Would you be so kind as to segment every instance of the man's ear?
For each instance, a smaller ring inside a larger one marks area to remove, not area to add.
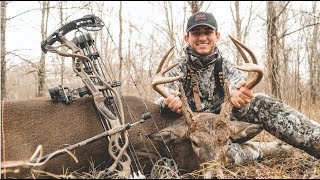
[[[220,40],[220,32],[216,31],[216,34],[217,40]]]
[[[189,38],[188,33],[184,36],[185,43],[186,42],[188,44],[189,44],[188,41]]]

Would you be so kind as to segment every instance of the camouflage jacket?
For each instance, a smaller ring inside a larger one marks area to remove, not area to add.
[[[233,89],[235,84],[244,79],[244,75],[243,72],[235,68],[233,63],[222,57],[221,53],[217,47],[211,55],[205,57],[197,55],[191,48],[192,47],[188,46],[184,48],[185,55],[180,58],[173,61],[172,63],[179,62],[179,64],[164,75],[169,77],[182,75],[182,79],[179,81],[181,82],[188,100],[189,105],[192,110],[195,111],[195,104],[193,96],[193,91],[191,85],[190,79],[187,78],[187,65],[193,70],[196,75],[197,83],[199,90],[199,95],[201,100],[202,112],[208,112],[219,113],[223,99],[223,94],[218,93],[216,88],[214,74],[214,68],[218,60],[222,60],[222,71],[224,79],[228,79],[230,86],[230,90]],[[164,98],[159,96],[158,95],[155,102],[161,106],[162,113],[172,113],[172,111],[163,104]],[[168,83],[164,86],[168,91],[173,90],[178,91],[178,82],[171,82],[173,83]]]

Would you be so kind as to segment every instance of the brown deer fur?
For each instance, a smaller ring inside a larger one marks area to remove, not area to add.
[[[3,128],[1,148],[2,152],[1,161],[12,161],[27,160],[32,156],[38,145],[43,145],[43,156],[54,151],[79,142],[92,137],[103,132],[103,127],[95,109],[92,98],[86,97],[77,99],[69,105],[61,103],[54,103],[48,98],[38,98],[29,100],[7,101],[3,103],[3,115],[2,124]],[[140,156],[140,163],[146,173],[150,172],[152,165],[150,161],[149,156],[154,158],[153,163],[159,158],[158,151],[160,152],[162,157],[170,157],[172,155],[182,169],[195,169],[197,163],[194,162],[196,158],[192,158],[192,152],[190,142],[184,140],[177,145],[173,143],[169,145],[171,155],[168,152],[163,143],[154,143],[155,146],[151,145],[151,141],[145,136],[148,134],[153,134],[164,128],[177,123],[180,121],[172,119],[161,117],[159,113],[160,109],[158,105],[133,96],[125,96],[123,100],[126,117],[126,122],[133,123],[140,119],[141,115],[147,112],[151,112],[152,118],[144,123],[136,125],[129,130],[129,139],[135,151]],[[76,170],[88,172],[89,161],[93,159],[96,165],[109,160],[107,148],[108,148],[107,137],[96,142],[91,143],[77,149],[73,152],[78,159],[80,163],[75,163],[74,159],[66,153],[48,161],[45,165],[40,167],[42,170],[58,174],[62,174],[64,168],[71,172]],[[6,174],[6,177],[20,177],[25,178],[31,176],[30,171],[23,167],[22,172],[15,174],[12,173]]]
[[[210,160],[220,160],[225,158],[223,154],[216,156],[215,152],[225,152],[226,145],[225,141],[229,138],[227,122],[214,120],[219,116],[217,114],[205,113],[196,114],[196,122],[189,127],[185,116],[177,117],[164,117],[160,116],[160,107],[154,103],[134,96],[124,96],[123,99],[126,118],[126,122],[133,123],[140,119],[141,115],[147,112],[151,113],[152,118],[129,129],[129,139],[133,149],[139,158],[139,162],[141,166],[146,174],[149,174],[154,162],[161,157],[173,157],[180,169],[191,171],[199,168],[200,163]],[[77,99],[69,105],[61,103],[54,103],[48,98],[38,98],[29,100],[7,101],[3,103],[3,117],[2,121],[3,125],[2,144],[2,161],[10,161],[27,160],[31,157],[38,145],[43,145],[43,156],[54,151],[79,142],[92,137],[103,132],[103,127],[94,106],[93,99],[89,97],[85,97]],[[86,145],[77,149],[73,152],[80,162],[76,164],[72,157],[67,154],[61,155],[48,161],[45,165],[40,167],[42,170],[58,174],[63,174],[63,168],[69,168],[68,173],[76,170],[83,171],[88,171],[89,161],[92,159],[97,166],[103,162],[102,167],[110,160],[107,149],[108,145],[107,138]],[[10,174],[5,175],[8,177],[12,176],[25,178],[31,176],[30,171],[24,168],[24,173]],[[164,140],[170,150],[170,154],[165,146]],[[154,141],[147,138],[151,137]],[[150,157],[153,158],[151,163]]]

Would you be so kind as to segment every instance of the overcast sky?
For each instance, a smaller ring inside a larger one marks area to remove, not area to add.
[[[23,15],[8,21],[7,30],[7,51],[11,51],[17,49],[31,49],[32,54],[40,53],[40,40],[41,42],[40,32],[41,12],[38,10],[27,13]],[[142,31],[148,33],[154,29],[151,20],[160,24],[164,17],[159,11],[157,7],[154,7],[145,1],[138,1],[136,2],[123,2],[123,19],[125,24],[129,20],[133,23],[141,26],[144,25]],[[232,23],[229,7],[230,3],[226,1],[218,2],[205,2],[203,7],[205,8],[209,7],[208,12],[212,12],[215,16],[219,24],[219,29],[223,32]],[[7,17],[12,17],[24,11],[40,7],[40,3],[37,1],[21,1],[19,2],[10,2],[7,8]],[[120,2],[114,1],[105,3],[109,5],[105,9],[113,7],[113,15],[106,20],[111,21],[111,31],[115,34],[114,38],[117,38],[118,24],[118,17],[117,15]],[[59,17],[56,13],[57,10],[52,10],[49,21],[48,35],[50,34],[59,27]],[[182,22],[182,17],[181,17],[183,2],[173,2],[177,4],[174,7],[175,21]],[[79,18],[85,15],[84,13],[74,13],[69,21]],[[227,36],[227,32],[222,34],[223,36]],[[51,1],[51,5],[55,3]],[[123,33],[127,33],[125,29]],[[73,10],[70,10],[71,15]],[[213,11],[213,5],[215,6]],[[104,22],[109,24],[110,22]]]
[[[41,13],[38,9],[27,13],[16,18],[12,19],[7,22],[7,47],[7,51],[20,50],[19,52],[28,58],[39,59],[41,52],[40,46],[41,40],[40,28],[41,18]],[[126,24],[130,21],[138,27],[141,27],[141,31],[147,36],[151,34],[154,30],[155,22],[161,24],[164,20],[164,15],[160,12],[159,7],[155,2],[150,3],[146,1],[128,2],[123,0],[123,23]],[[218,23],[220,34],[221,32],[222,42],[228,40],[229,42],[228,35],[234,34],[232,15],[230,9],[230,1],[206,1],[203,6],[203,10],[213,13]],[[255,17],[254,23],[247,42],[248,46],[257,52],[258,50],[257,57],[262,56],[263,52],[265,34],[262,33],[265,29],[264,22],[266,1],[258,1],[253,4],[254,10],[253,17]],[[119,29],[118,17],[119,1],[110,1],[105,3],[105,12],[103,20],[106,24],[110,24],[110,29],[109,29],[114,40],[117,44],[118,33]],[[7,16],[9,18],[27,10],[41,7],[39,1],[11,1],[7,7]],[[59,22],[59,17],[56,10],[52,10],[50,15],[48,31],[48,35],[58,28],[60,27]],[[174,21],[181,24],[183,18],[182,13],[183,1],[179,1],[177,2],[173,2]],[[246,19],[249,13],[248,10],[249,2],[245,1],[240,1],[241,10],[240,14],[243,19],[244,17],[243,23],[246,23]],[[69,10],[67,14],[72,14],[67,21],[71,21],[86,15],[83,11],[75,10]],[[291,2],[297,10],[302,7],[310,7],[312,1],[303,2],[299,1]],[[124,34],[128,34],[128,28],[124,28]],[[50,1],[51,5],[58,3],[55,1]],[[138,39],[139,43],[144,40]],[[75,4],[79,4],[78,0]],[[107,13],[111,11],[111,15]],[[80,1],[83,3],[87,1]],[[95,14],[96,12],[91,12]]]

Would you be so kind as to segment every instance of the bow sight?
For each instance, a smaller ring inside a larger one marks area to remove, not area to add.
[[[63,102],[67,104],[71,103],[76,95],[77,96],[92,95],[96,107],[102,118],[104,124],[106,124],[109,130],[116,129],[124,125],[125,124],[123,107],[121,99],[114,87],[120,86],[120,82],[113,80],[107,81],[100,65],[101,60],[98,52],[96,48],[94,40],[88,32],[84,32],[82,29],[89,31],[96,31],[101,30],[104,25],[103,21],[95,15],[87,15],[79,19],[70,22],[55,31],[45,40],[41,43],[41,48],[44,53],[50,52],[59,54],[59,55],[72,58],[72,66],[74,71],[82,80],[85,86],[77,89],[71,90],[60,85],[49,89],[49,92],[53,102]],[[128,137],[126,131],[122,131],[116,134],[110,136],[108,149],[114,160],[113,164],[106,170],[109,172],[117,172],[128,178],[131,173],[130,167],[131,161],[125,150],[128,146]],[[70,41],[64,36],[75,29],[74,38]],[[62,50],[62,46],[68,49],[66,50]],[[73,53],[68,53],[69,49]]]

